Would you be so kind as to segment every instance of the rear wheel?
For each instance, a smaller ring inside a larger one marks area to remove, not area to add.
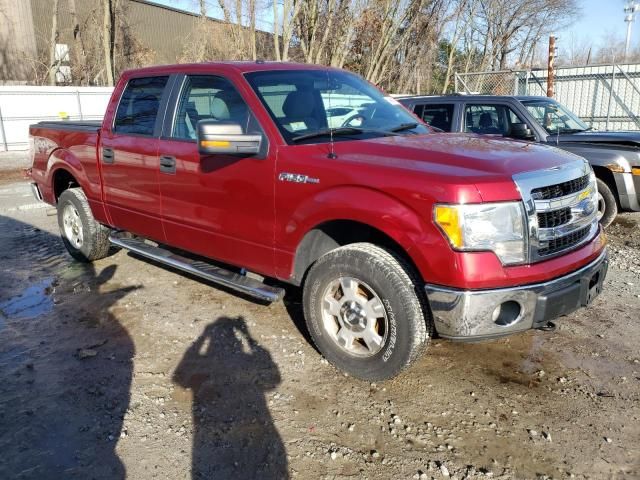
[[[91,211],[87,198],[80,188],[71,188],[64,191],[59,197],[57,206],[58,222],[63,242],[69,253],[79,261],[88,262],[100,259],[108,256],[110,245],[108,238],[109,234],[109,229],[96,221]]]
[[[304,285],[303,300],[306,321],[311,337],[320,351],[333,365],[357,378],[373,381],[391,378],[410,365],[423,350],[429,338],[431,318],[426,318],[419,285],[410,266],[387,250],[371,244],[359,243],[339,248],[321,257],[310,269]]]
[[[598,219],[603,228],[605,228],[611,224],[617,215],[618,210],[615,196],[606,182],[598,178],[597,180],[598,196]]]

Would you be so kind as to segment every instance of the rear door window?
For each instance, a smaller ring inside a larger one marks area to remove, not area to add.
[[[415,113],[425,122],[433,127],[437,128],[446,132],[450,132],[452,128],[454,105],[452,104],[439,104],[435,105],[427,105],[419,106],[420,110],[416,107]]]
[[[115,117],[113,131],[119,134],[153,135],[163,93],[169,77],[164,75],[155,77],[136,78],[129,81],[121,97]]]
[[[466,105],[464,111],[464,132],[483,134],[491,134],[509,136],[513,123],[525,123],[511,108],[506,105],[501,105],[476,104],[472,105]]]

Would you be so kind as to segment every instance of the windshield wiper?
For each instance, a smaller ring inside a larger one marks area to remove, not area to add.
[[[560,134],[571,134],[584,132],[592,129],[590,127],[586,129],[573,128],[572,130],[571,128],[565,129],[560,129]]]
[[[293,137],[291,140],[295,142],[312,138],[335,135],[363,134],[365,130],[355,127],[341,127],[339,128],[330,128],[318,130],[314,132]]]
[[[418,127],[418,123],[403,123],[387,131],[394,133],[413,129],[417,127]]]
[[[312,138],[328,136],[334,135],[339,136],[358,135],[366,133],[373,133],[386,136],[397,135],[392,131],[386,131],[371,129],[366,129],[355,127],[341,127],[337,128],[331,128],[323,129],[310,133],[297,136],[291,139],[292,142],[296,142]]]

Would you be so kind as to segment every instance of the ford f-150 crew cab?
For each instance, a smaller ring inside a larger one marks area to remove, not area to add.
[[[553,99],[546,97],[530,96],[449,95],[445,96],[417,96],[397,98],[400,102],[422,119],[433,126],[447,132],[465,132],[503,136],[549,144],[584,157],[591,165],[597,178],[598,190],[598,216],[601,224],[606,227],[614,220],[619,210],[640,211],[640,131],[594,131],[569,109]]]
[[[102,123],[44,122],[31,126],[33,165],[30,172],[36,196],[57,207],[61,236],[72,257],[87,262],[106,257],[112,244],[266,301],[281,299],[283,282],[302,287],[304,313],[310,335],[321,353],[333,364],[356,377],[372,380],[391,378],[418,357],[432,334],[459,340],[487,339],[548,325],[549,320],[586,306],[600,291],[608,268],[605,241],[596,217],[597,189],[592,169],[584,159],[553,147],[473,135],[434,133],[397,102],[354,74],[321,66],[256,62],[179,65],[148,68],[125,72],[116,85]]]

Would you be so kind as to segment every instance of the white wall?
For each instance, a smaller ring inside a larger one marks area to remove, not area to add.
[[[24,150],[28,148],[28,135],[29,125],[46,120],[60,120],[66,115],[68,120],[99,120],[103,117],[112,89],[108,87],[40,87],[18,86],[0,86],[0,151],[11,150]]]

